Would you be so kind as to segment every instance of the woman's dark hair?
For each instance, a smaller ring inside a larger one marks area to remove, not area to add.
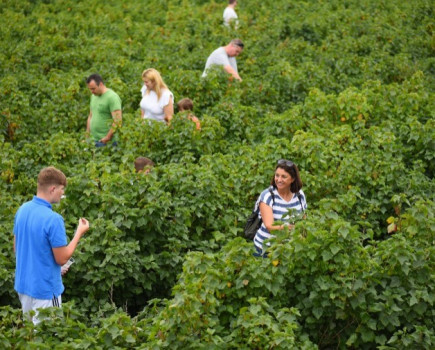
[[[290,191],[293,193],[298,193],[302,187],[303,185],[300,176],[298,168],[293,162],[286,160],[281,159],[283,160],[279,160],[275,170],[279,168],[283,169],[285,171],[290,174],[290,176],[295,180],[291,183],[290,187]],[[271,185],[275,188],[276,188],[275,178],[274,174],[271,181]]]

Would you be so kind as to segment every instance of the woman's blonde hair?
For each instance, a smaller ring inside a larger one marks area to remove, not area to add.
[[[143,79],[147,79],[151,81],[154,85],[154,91],[157,93],[158,101],[161,97],[162,93],[162,89],[166,88],[167,90],[167,87],[162,78],[160,74],[157,70],[153,68],[150,68],[143,71],[142,76]],[[149,90],[147,89],[146,93],[149,94]]]

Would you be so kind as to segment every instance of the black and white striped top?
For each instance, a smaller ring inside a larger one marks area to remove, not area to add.
[[[289,219],[289,217],[285,215],[288,214],[288,210],[291,209],[297,210],[299,213],[307,208],[306,200],[304,192],[301,190],[299,191],[301,200],[300,202],[296,193],[290,201],[286,201],[282,199],[278,192],[276,188],[270,187],[264,190],[260,195],[256,203],[255,210],[259,205],[262,201],[273,209],[273,215],[274,221],[280,221],[287,222]],[[263,241],[270,238],[275,236],[270,234],[263,222],[254,238],[254,243],[257,248],[262,249]],[[272,190],[274,197],[274,202],[270,191]],[[261,212],[258,213],[261,219]],[[303,206],[301,206],[301,201]]]

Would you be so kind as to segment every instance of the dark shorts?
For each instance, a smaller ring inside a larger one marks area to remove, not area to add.
[[[97,148],[106,146],[107,144],[104,143],[100,141],[96,141],[95,143],[95,147],[97,147]],[[115,147],[117,146],[117,142],[115,140],[111,145],[113,146],[111,147]]]

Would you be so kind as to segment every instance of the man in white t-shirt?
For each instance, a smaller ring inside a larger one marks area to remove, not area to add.
[[[231,74],[236,80],[242,81],[242,80],[238,73],[236,57],[243,51],[244,46],[243,42],[239,39],[234,39],[227,45],[219,48],[212,52],[212,53],[208,58],[206,62],[205,69],[202,75],[204,78],[207,74],[207,70],[210,66],[215,65],[221,65],[227,73]]]
[[[238,24],[238,17],[235,11],[235,8],[237,4],[237,0],[229,0],[228,6],[224,9],[223,15],[224,25],[228,26],[229,27],[231,22],[234,22],[235,27],[237,28]]]

